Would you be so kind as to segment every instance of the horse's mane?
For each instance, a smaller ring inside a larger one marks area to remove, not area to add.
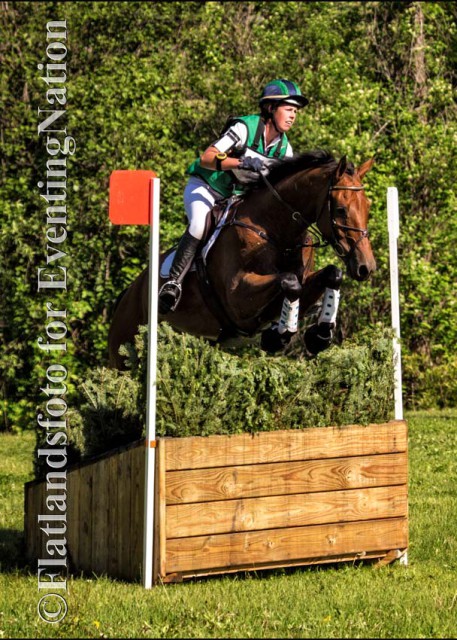
[[[330,174],[338,167],[338,161],[328,152],[321,149],[307,152],[282,160],[273,166],[268,176],[268,180],[272,185],[276,184],[283,179],[301,171],[322,167],[328,168]],[[265,185],[261,180],[249,187],[249,190],[261,188]],[[354,166],[350,161],[347,165],[346,172],[353,175],[354,171]]]

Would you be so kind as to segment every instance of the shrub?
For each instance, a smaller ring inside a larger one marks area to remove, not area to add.
[[[393,394],[392,338],[389,330],[378,330],[368,344],[346,343],[344,347],[335,345],[314,359],[308,359],[296,350],[290,355],[269,356],[255,346],[234,352],[210,344],[204,339],[174,332],[168,325],[162,324],[159,329],[157,376],[156,433],[160,436],[181,437],[195,435],[225,434],[350,424],[366,424],[386,421],[390,418]],[[90,457],[141,438],[145,432],[147,327],[142,326],[134,343],[125,348],[129,370],[124,372],[103,367],[92,370],[82,385],[80,406],[69,413],[69,445],[74,454],[73,459]]]

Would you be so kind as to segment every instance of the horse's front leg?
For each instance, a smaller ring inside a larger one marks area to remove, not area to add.
[[[279,274],[278,279],[280,286],[280,290],[275,293],[274,297],[270,300],[270,304],[265,306],[271,309],[266,315],[271,314],[272,310],[271,300],[278,298],[278,293],[283,293],[283,300],[279,320],[263,331],[261,337],[261,348],[269,353],[275,353],[283,349],[290,341],[292,337],[298,330],[298,321],[300,304],[299,300],[302,293],[302,287],[296,274],[290,272]],[[277,310],[273,317],[277,317]],[[274,305],[279,310],[276,303]]]
[[[302,286],[294,273],[288,272],[263,275],[252,272],[246,272],[240,277],[236,279],[230,290],[232,306],[234,313],[234,319],[240,327],[250,320],[258,318],[271,304],[279,294],[283,293],[286,299],[292,303],[296,302],[298,307],[298,301],[302,292]]]
[[[323,301],[321,311],[316,323],[310,326],[306,331],[304,335],[304,340],[307,351],[313,356],[330,346],[334,333],[339,302],[339,291],[342,281],[343,274],[341,270],[333,265],[329,265],[323,269],[308,276],[305,280],[300,298],[300,315],[303,316],[318,299],[323,296]]]

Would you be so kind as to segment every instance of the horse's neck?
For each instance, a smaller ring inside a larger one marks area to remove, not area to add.
[[[312,169],[314,170],[305,171],[289,179],[284,185],[284,191],[283,196],[284,200],[290,203],[306,222],[308,226],[316,222],[328,198],[330,182],[330,178],[328,174],[320,169]]]
[[[287,243],[297,238],[297,234],[316,222],[328,196],[329,177],[321,172],[309,171],[296,176],[292,176],[283,181],[275,187],[280,199],[268,189],[256,194],[256,198],[251,198],[246,209],[247,214],[252,222],[268,228],[276,237],[280,237],[283,242]]]

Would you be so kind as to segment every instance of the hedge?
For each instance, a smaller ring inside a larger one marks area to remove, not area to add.
[[[175,333],[166,323],[159,327],[158,345],[156,427],[157,435],[179,437],[198,435],[227,434],[350,424],[363,424],[383,422],[389,419],[393,405],[393,356],[391,331],[383,328],[373,333],[368,343],[345,342],[344,346],[336,345],[312,359],[294,349],[289,354],[270,356],[254,345],[234,352],[190,335]],[[147,326],[142,326],[133,345],[128,345],[124,352],[128,357],[128,370],[123,372],[101,366],[91,370],[81,385],[78,404],[68,411],[67,429],[69,462],[86,459],[145,436]],[[36,446],[42,446],[44,433],[40,431]],[[41,463],[35,455],[37,475]]]

